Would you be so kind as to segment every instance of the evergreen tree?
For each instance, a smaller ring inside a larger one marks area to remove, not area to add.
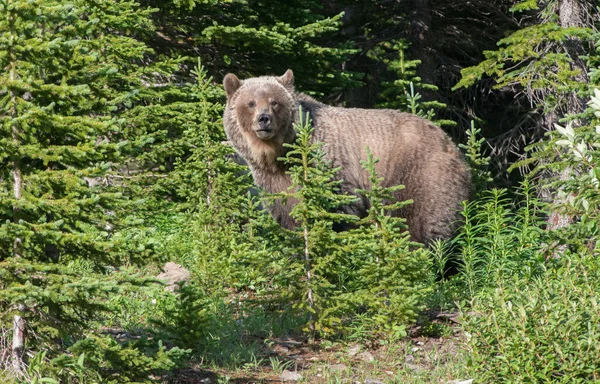
[[[354,195],[341,194],[339,187],[341,182],[336,176],[337,170],[326,161],[322,143],[313,141],[309,117],[307,115],[297,129],[297,142],[291,146],[285,157],[293,185],[288,191],[269,196],[269,200],[293,199],[295,203],[291,214],[298,226],[292,231],[280,230],[270,226],[262,229],[255,224],[255,231],[263,234],[249,242],[265,249],[248,256],[248,262],[257,264],[257,269],[268,272],[265,294],[271,302],[292,303],[300,318],[306,319],[306,328],[311,338],[347,333],[359,323],[374,333],[400,332],[417,317],[429,288],[428,281],[429,257],[423,249],[410,241],[404,219],[389,215],[412,202],[396,202],[392,194],[403,186],[385,188],[381,186],[381,179],[375,173],[375,161],[370,153],[364,164],[370,175],[371,189],[357,190]],[[368,216],[362,220],[344,213],[342,207],[352,203],[357,197],[370,201]]]
[[[213,84],[204,67],[199,61],[193,72],[197,80],[188,86],[177,89],[187,96],[177,102],[162,106],[172,118],[168,123],[182,130],[178,138],[170,141],[171,146],[179,142],[182,150],[176,158],[173,172],[165,174],[164,183],[171,185],[171,199],[176,201],[171,208],[169,220],[181,220],[173,227],[173,237],[164,248],[164,253],[188,267],[208,290],[237,285],[243,271],[235,268],[237,254],[234,248],[246,240],[242,228],[251,214],[247,195],[252,185],[251,177],[245,168],[234,161],[233,149],[224,143],[226,139],[221,120],[223,105],[219,103],[224,92]]]
[[[176,0],[167,2],[152,0],[144,0],[143,4],[160,9],[155,17],[161,31],[149,40],[150,44],[158,50],[165,52],[173,51],[186,56],[199,56],[210,74],[219,79],[229,71],[245,77],[283,73],[290,67],[297,76],[297,87],[319,96],[331,94],[332,90],[353,84],[355,74],[343,70],[343,62],[354,52],[351,41],[336,41],[331,37],[340,28],[342,17],[341,11],[332,11],[321,2],[313,0],[301,0],[288,2],[283,6],[275,6],[271,3],[252,0],[240,2],[200,1],[192,0],[184,2]]]
[[[529,0],[521,1],[511,8],[511,12],[528,12],[531,20],[521,28],[498,42],[499,50],[484,52],[486,59],[476,66],[462,70],[463,79],[454,88],[469,86],[486,75],[496,79],[496,88],[517,87],[524,91],[523,95],[547,117],[541,123],[546,131],[551,130],[554,123],[567,114],[572,113],[581,113],[585,107],[580,93],[586,90],[588,81],[584,59],[584,55],[589,54],[593,43],[592,27],[599,17],[591,4],[585,4],[576,0],[560,1],[560,7],[557,1],[545,1]]]
[[[17,371],[23,371],[22,364],[25,349],[47,348],[61,350],[56,342],[64,337],[76,338],[83,326],[103,308],[97,298],[127,286],[123,280],[107,275],[105,267],[116,267],[128,261],[132,248],[143,255],[145,246],[126,236],[126,223],[122,214],[124,199],[118,188],[126,143],[121,141],[125,121],[121,118],[123,111],[131,107],[135,96],[145,83],[153,83],[155,77],[173,66],[168,64],[142,65],[151,50],[133,37],[154,28],[149,18],[152,10],[139,8],[135,2],[40,0],[6,0],[0,2],[0,66],[7,69],[0,74],[0,242],[0,308],[2,328],[14,321],[13,343],[13,360]],[[26,332],[37,336],[25,340]]]
[[[424,301],[430,290],[431,263],[429,255],[422,245],[411,241],[404,218],[391,216],[413,201],[397,201],[393,194],[405,186],[382,187],[383,178],[378,177],[375,170],[377,161],[367,147],[367,158],[361,162],[370,179],[370,189],[355,191],[362,197],[368,200],[370,205],[367,216],[359,222],[359,227],[349,232],[345,238],[344,245],[338,252],[352,255],[351,259],[345,261],[345,272],[352,278],[347,278],[345,300],[352,303],[354,313],[360,314],[359,321],[364,322],[363,326],[372,332],[390,333],[397,337],[406,335],[405,330],[408,325],[415,321],[423,307]]]
[[[200,61],[196,58],[196,67],[190,70],[194,79],[182,78],[177,75],[166,75],[153,84],[147,84],[134,95],[131,108],[122,113],[124,128],[121,136],[126,142],[121,151],[127,154],[126,164],[121,170],[119,187],[129,198],[136,207],[131,207],[124,213],[137,228],[154,227],[148,239],[155,244],[163,258],[177,260],[178,251],[161,241],[181,230],[181,235],[188,230],[186,211],[196,212],[202,207],[211,205],[211,200],[216,200],[218,206],[221,198],[225,199],[227,188],[247,188],[248,184],[233,177],[233,173],[241,172],[241,168],[226,158],[233,152],[223,143],[226,138],[221,124],[223,90],[213,84]],[[169,59],[173,65],[187,65],[189,58],[180,58],[176,60]],[[135,235],[136,231],[130,231],[130,235]],[[148,236],[141,232],[140,237]]]
[[[342,205],[349,204],[356,197],[340,194],[339,187],[341,180],[336,180],[335,175],[338,169],[330,167],[330,163],[325,158],[323,143],[311,141],[313,129],[309,113],[303,114],[301,107],[299,113],[302,118],[297,127],[297,143],[290,146],[284,162],[291,168],[289,172],[292,182],[290,191],[272,195],[274,199],[292,199],[297,201],[291,212],[291,216],[297,223],[295,234],[302,242],[301,251],[293,255],[290,264],[292,270],[303,271],[303,276],[297,276],[293,291],[300,295],[300,299],[296,302],[296,308],[308,317],[307,326],[312,340],[316,336],[332,332],[341,321],[335,309],[344,304],[339,301],[340,285],[335,283],[339,278],[338,269],[340,265],[339,254],[336,250],[339,236],[333,229],[333,224],[344,224],[357,220],[354,216],[336,212]]]
[[[483,145],[486,139],[482,138],[478,139],[481,130],[476,128],[474,122],[471,122],[471,129],[466,132],[467,138],[467,144],[459,144],[459,147],[465,151],[465,157],[468,163],[471,168],[473,184],[476,193],[486,190],[487,185],[493,181],[493,179],[489,170],[490,157],[485,157],[483,154]]]
[[[397,50],[398,54],[398,58],[387,58],[385,54],[386,48],[389,48],[390,43],[388,41],[387,44],[374,47],[370,54],[376,57],[381,54],[383,56],[381,59],[386,65],[389,70],[396,74],[396,79],[392,81],[382,81],[382,87],[383,89],[379,96],[381,101],[376,107],[389,108],[403,110],[428,119],[439,125],[456,125],[455,122],[448,120],[433,120],[436,114],[435,110],[446,108],[445,104],[432,100],[420,102],[421,94],[415,92],[415,88],[426,91],[437,91],[438,88],[434,85],[423,83],[421,78],[416,75],[416,68],[422,63],[418,60],[409,60],[405,58],[406,43],[400,42],[391,45],[392,50]]]

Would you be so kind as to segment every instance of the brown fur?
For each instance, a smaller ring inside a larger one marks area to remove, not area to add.
[[[405,189],[397,193],[396,197],[401,200],[413,199],[413,204],[395,214],[406,218],[413,239],[425,243],[434,239],[451,237],[462,202],[468,198],[471,186],[469,169],[451,139],[439,128],[428,121],[417,116],[393,110],[350,109],[327,106],[305,95],[295,93],[293,86],[293,74],[289,69],[282,77],[262,77],[240,80],[231,73],[224,78],[227,101],[224,116],[224,125],[227,136],[241,156],[248,162],[256,184],[271,193],[287,190],[291,183],[285,167],[277,158],[285,155],[284,143],[292,143],[295,139],[294,123],[298,121],[298,106],[309,112],[315,129],[314,139],[325,143],[326,152],[333,166],[342,166],[338,176],[343,180],[342,191],[353,194],[356,188],[366,189],[370,187],[367,173],[362,167],[360,161],[365,159],[367,146],[379,161],[376,165],[377,174],[384,179],[383,186],[405,185]],[[292,204],[276,204],[269,210],[282,226],[290,228],[295,224],[289,216]],[[363,200],[343,210],[364,217],[369,206]],[[266,115],[272,119],[267,129],[259,123],[259,118]]]

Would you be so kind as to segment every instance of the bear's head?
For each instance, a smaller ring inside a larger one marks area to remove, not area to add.
[[[285,154],[283,143],[292,143],[295,139],[295,132],[293,126],[297,113],[296,98],[293,85],[293,72],[289,69],[282,77],[266,76],[241,80],[233,74],[227,74],[224,79],[224,86],[227,96],[227,102],[224,115],[224,124],[228,139],[232,142],[239,154],[254,168],[268,168],[275,169],[279,166],[277,159]]]
[[[293,86],[293,72],[289,69],[282,77],[273,77],[269,76],[240,80],[233,74],[227,74],[224,79],[224,88],[226,92],[228,108],[234,113],[239,127],[244,135],[253,135],[264,142],[286,136],[293,123],[295,107],[295,102]]]

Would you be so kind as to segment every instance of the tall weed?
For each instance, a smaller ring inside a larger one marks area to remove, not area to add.
[[[513,275],[525,277],[534,275],[543,239],[541,208],[528,181],[524,181],[518,192],[516,202],[509,198],[507,189],[493,189],[483,192],[480,197],[464,205],[463,217],[464,223],[456,238],[450,243],[454,254],[454,261],[457,265],[459,274],[457,282],[464,287],[465,296],[462,298],[469,300],[477,296],[479,292],[503,286]]]

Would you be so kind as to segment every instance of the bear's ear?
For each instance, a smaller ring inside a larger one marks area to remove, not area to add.
[[[228,99],[231,98],[234,93],[239,89],[242,84],[242,81],[237,78],[234,74],[230,73],[225,76],[225,77],[223,81],[224,88]]]
[[[291,69],[288,69],[283,76],[277,78],[277,79],[284,87],[289,88],[293,88],[294,77],[293,73]]]

